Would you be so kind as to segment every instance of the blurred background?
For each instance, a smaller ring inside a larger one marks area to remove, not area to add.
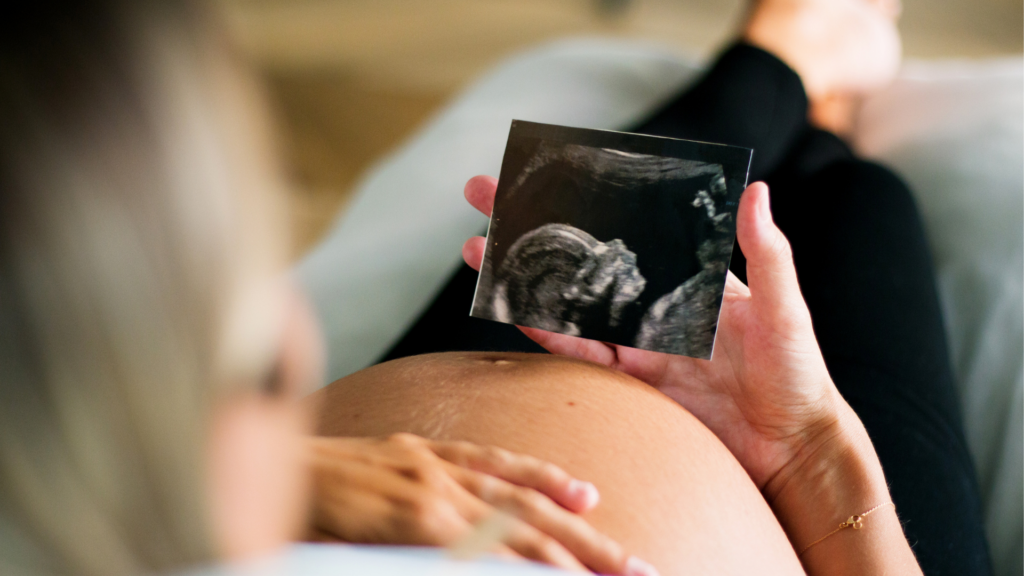
[[[223,0],[237,41],[265,76],[278,120],[283,149],[295,187],[290,195],[297,255],[317,241],[345,205],[361,173],[406,138],[465,85],[512,53],[561,37],[600,36],[647,41],[694,56],[708,56],[730,39],[749,2],[738,0]],[[905,0],[901,25],[907,58],[971,58],[1024,52],[1024,0]]]

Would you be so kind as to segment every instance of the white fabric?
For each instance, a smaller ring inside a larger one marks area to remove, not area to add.
[[[1024,510],[1024,447],[1022,373],[1024,346],[1022,282],[1024,278],[1024,203],[1021,58],[995,61],[909,64],[896,84],[867,103],[855,141],[856,149],[895,168],[915,190],[935,252],[939,285],[964,402],[968,440],[976,460],[984,496],[987,527],[998,576],[1022,574]],[[359,187],[356,198],[329,235],[298,267],[299,277],[311,294],[327,336],[331,381],[362,368],[377,360],[410,325],[457,266],[463,240],[483,230],[487,221],[465,204],[461,192],[466,179],[477,174],[497,174],[512,118],[594,128],[621,128],[637,121],[696,76],[694,61],[654,47],[601,40],[573,40],[546,46],[508,61],[474,85],[401,149],[374,168]]]
[[[570,573],[535,563],[511,561],[488,557],[467,561],[458,561],[447,557],[443,549],[419,547],[371,545],[302,544],[291,546],[272,557],[237,565],[212,567],[181,573],[176,576],[408,576],[413,575],[436,576],[558,576]]]

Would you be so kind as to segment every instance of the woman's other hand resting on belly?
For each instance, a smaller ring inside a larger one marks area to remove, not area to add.
[[[621,546],[595,529],[578,515],[596,507],[600,496],[592,484],[575,479],[557,466],[532,457],[467,442],[434,441],[410,434],[395,434],[385,438],[308,438],[307,447],[313,470],[312,540],[438,546],[455,546],[497,510],[516,510],[516,518],[509,518],[500,547],[489,552],[522,557],[571,570],[591,569],[600,573],[645,576],[656,574],[646,563],[626,555]]]
[[[808,572],[813,575],[866,574],[917,574],[921,573],[892,506],[880,507],[859,524],[865,529],[841,530],[820,541],[851,517],[891,502],[888,489],[873,446],[861,422],[836,389],[824,364],[797,280],[789,243],[772,221],[767,185],[756,182],[743,193],[737,218],[737,238],[747,261],[748,286],[729,274],[712,361],[707,361],[646,351],[527,328],[522,331],[553,353],[585,359],[614,368],[644,381],[681,404],[713,431],[744,467],[779,519]],[[469,181],[464,192],[469,202],[489,217],[493,205],[497,180],[481,175]],[[467,241],[462,252],[468,265],[479,269],[486,241],[478,236]]]

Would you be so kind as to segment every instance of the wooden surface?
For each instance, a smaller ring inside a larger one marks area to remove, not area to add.
[[[294,185],[291,200],[296,255],[314,243],[344,206],[360,174],[410,134],[460,88],[510,54],[536,44],[563,37],[596,35],[647,40],[677,49],[684,54],[708,55],[729,40],[746,6],[746,0],[368,0],[225,0],[235,38],[266,76],[279,121],[283,145]],[[1021,53],[1024,48],[1024,8],[1021,0],[905,0],[901,25],[908,57],[972,57]]]

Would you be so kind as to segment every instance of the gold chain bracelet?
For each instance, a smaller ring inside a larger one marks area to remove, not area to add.
[[[863,528],[863,519],[875,511],[885,506],[895,506],[891,501],[878,505],[862,513],[851,516],[845,521],[840,524],[837,528],[815,541],[809,544],[798,553],[798,556],[802,556],[807,550],[839,532],[848,528],[859,530]]]

